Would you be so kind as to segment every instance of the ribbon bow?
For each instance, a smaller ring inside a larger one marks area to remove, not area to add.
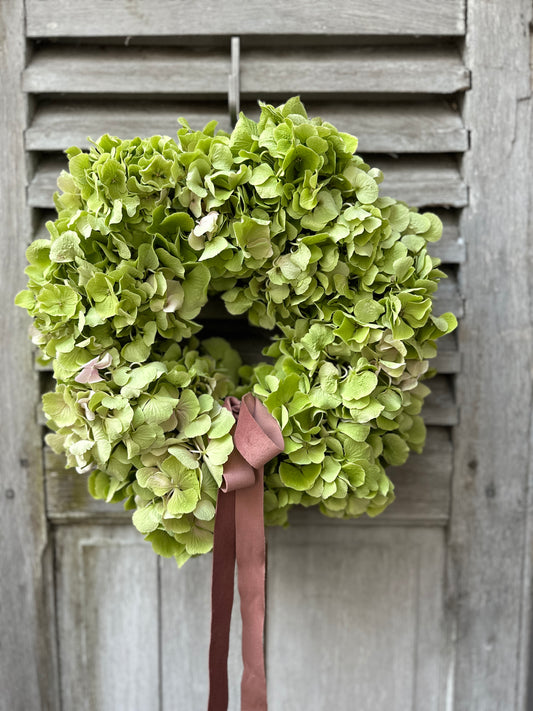
[[[218,496],[214,537],[212,592],[211,640],[209,654],[210,689],[208,711],[228,711],[228,687],[227,664],[231,615],[233,604],[235,561],[238,569],[238,586],[241,605],[243,674],[241,684],[241,711],[267,711],[266,681],[263,646],[263,637],[265,610],[265,542],[263,504],[263,466],[284,450],[284,443],[281,430],[277,422],[264,405],[249,392],[240,401],[232,396],[225,399],[224,406],[233,413],[237,423],[233,430],[234,449],[224,467],[223,483]]]

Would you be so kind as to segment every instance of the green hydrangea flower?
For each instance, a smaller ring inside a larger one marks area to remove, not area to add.
[[[34,319],[33,339],[53,366],[57,387],[42,400],[50,429],[48,444],[80,472],[88,472],[91,495],[135,509],[132,521],[161,555],[176,557],[179,564],[212,548],[215,507],[224,465],[231,451],[233,418],[222,405],[224,397],[254,391],[280,424],[285,442],[284,453],[268,465],[265,475],[265,511],[267,524],[284,524],[293,505],[318,506],[324,514],[335,517],[376,516],[395,498],[385,467],[404,463],[410,451],[421,451],[426,431],[419,413],[429,389],[420,381],[429,375],[428,360],[436,355],[435,340],[456,327],[454,315],[433,316],[431,303],[442,273],[426,249],[443,231],[439,219],[378,193],[382,175],[355,154],[358,139],[317,118],[309,119],[298,97],[281,106],[262,105],[258,124],[242,114],[231,135],[215,130],[216,122],[194,132],[183,119],[176,139],[158,136],[125,140],[105,135],[86,154],[75,148],[68,149],[69,169],[58,178],[57,219],[47,224],[51,240],[38,239],[28,248],[28,288],[16,298]],[[199,340],[198,317],[210,296],[221,296],[230,314],[247,314],[250,323],[273,332],[263,363],[243,366],[239,354],[222,338]]]

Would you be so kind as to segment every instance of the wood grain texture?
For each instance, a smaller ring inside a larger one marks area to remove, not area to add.
[[[159,708],[159,656],[158,561],[151,548],[131,526],[105,527],[92,526],[61,527],[56,533],[58,633],[61,668],[62,708],[83,711],[155,711]]]
[[[529,512],[526,523],[525,540],[525,551],[523,569],[522,610],[522,632],[519,653],[519,664],[518,683],[520,703],[529,711],[533,708],[533,596],[531,592],[531,582],[533,578],[533,518]],[[530,457],[529,470],[529,482],[527,498],[527,512],[533,511],[533,466]],[[529,179],[529,235],[533,234],[533,217],[531,211],[533,204],[533,180]],[[530,107],[529,128],[530,165],[531,168],[531,153],[533,145],[533,109],[529,98]],[[531,44],[530,61],[530,80],[533,85],[533,26],[530,22],[530,40]],[[530,290],[533,288],[530,280]]]
[[[440,529],[351,527],[322,528],[310,525],[293,529],[289,537],[284,530],[269,530],[269,556],[267,638],[267,663],[270,706],[277,711],[322,711],[327,708],[398,711],[436,711],[444,706],[443,671],[443,610],[442,587],[445,549],[444,532]]]
[[[380,156],[375,160],[369,157],[372,163],[384,171],[385,178],[380,189],[381,195],[390,195],[416,206],[436,206],[463,207],[467,201],[467,191],[455,160],[447,156],[393,159]],[[40,162],[28,190],[28,201],[31,206],[48,209],[53,208],[53,194],[56,190],[57,177],[62,169],[66,169],[67,163],[63,158],[49,157]]]
[[[352,43],[339,49],[337,40],[333,46],[286,47],[273,50],[243,48],[241,52],[241,96],[254,99],[259,96],[303,94],[332,96],[340,94],[452,94],[469,88],[469,75],[456,48],[452,46],[378,46],[354,47]],[[196,95],[226,99],[227,79],[230,69],[229,43],[226,51],[218,49],[190,50],[179,48],[55,44],[50,46],[37,47],[23,76],[24,91],[39,94],[111,94],[118,96],[158,94],[170,97],[188,97]]]
[[[306,709],[322,711],[326,698],[345,709],[356,694],[360,709],[386,708],[391,710],[440,708],[442,668],[442,580],[444,569],[444,538],[442,529],[334,525],[325,529],[310,519],[288,531],[268,530],[269,556],[267,651],[271,709]],[[62,658],[64,707],[92,711],[144,711],[148,709],[200,709],[205,705],[209,618],[210,556],[191,561],[180,571],[171,560],[158,560],[131,526],[93,526],[61,526],[57,531],[59,631]],[[231,711],[238,710],[239,650],[239,623],[237,613],[233,621],[230,655]],[[158,688],[158,659],[161,664],[160,696]],[[353,674],[354,668],[365,669],[365,674]]]
[[[183,0],[161,0],[157,4],[146,0],[133,0],[110,3],[106,0],[94,0],[89,4],[81,0],[27,0],[27,33],[29,37],[105,36],[262,35],[401,35],[405,36],[422,35],[455,36],[465,34],[464,0],[451,0],[437,5],[431,0],[396,0],[393,5],[387,0],[376,0],[371,4],[361,0],[338,0],[333,8],[327,0],[316,0],[312,3],[296,2],[249,0],[244,3],[236,3],[232,0],[207,0],[201,7]]]
[[[127,102],[107,101],[96,102],[46,102],[39,105],[26,132],[26,146],[28,150],[47,151],[62,151],[72,145],[87,149],[90,145],[88,136],[95,139],[106,133],[126,138],[159,134],[175,137],[178,126],[177,116],[185,116],[193,129],[200,129],[213,119],[220,121],[220,128],[231,131],[226,108],[217,104],[193,106],[174,102]],[[322,116],[341,130],[357,135],[359,139],[358,151],[365,153],[433,153],[462,152],[467,146],[467,136],[458,113],[445,101],[416,103],[366,103],[320,104],[306,103],[309,116]],[[249,117],[257,120],[259,116],[258,106],[242,107]]]
[[[20,76],[25,62],[24,7],[22,0],[12,0],[0,5],[0,140],[3,149],[3,168],[0,174],[0,246],[2,257],[0,284],[2,348],[0,352],[1,394],[3,413],[0,436],[0,514],[2,525],[0,552],[0,711],[18,711],[33,710],[54,711],[58,709],[57,684],[53,635],[53,590],[48,587],[51,560],[45,516],[40,434],[35,418],[35,406],[38,395],[37,379],[32,367],[31,345],[27,336],[29,321],[24,312],[13,305],[15,293],[24,287],[25,236],[31,234],[31,220],[26,204],[26,161],[22,132],[26,124],[26,101],[20,89]]]
[[[430,246],[431,255],[440,258],[444,264],[450,263],[453,264],[462,264],[465,260],[466,254],[464,238],[460,233],[458,225],[458,221],[459,211],[447,210],[436,210],[436,211],[443,223],[443,233],[440,240]]]
[[[531,459],[532,345],[531,297],[531,208],[529,204],[531,180],[531,75],[529,66],[531,2],[512,0],[504,4],[469,0],[465,60],[472,72],[472,89],[465,97],[464,118],[471,135],[471,147],[464,157],[463,173],[469,186],[470,203],[463,213],[460,227],[467,243],[467,259],[462,276],[467,306],[460,336],[464,357],[463,372],[457,383],[462,425],[455,438],[456,449],[449,556],[450,583],[448,595],[455,619],[455,676],[450,692],[453,711],[524,711],[525,707],[527,640],[530,630],[528,614],[531,591],[530,567],[523,565],[531,553],[528,531]]]
[[[161,627],[162,666],[161,671],[161,711],[184,711],[207,708],[208,688],[208,654],[210,633],[212,556],[208,555],[188,562],[182,569],[178,569],[173,559],[160,559],[161,609],[161,618],[164,622]],[[238,591],[235,590],[234,607],[231,624],[228,666],[229,688],[229,711],[238,711],[240,707],[240,681],[242,672],[241,649],[241,628]]]
[[[448,520],[450,478],[452,471],[452,449],[449,432],[443,427],[429,427],[426,446],[422,455],[412,455],[406,464],[401,467],[390,468],[390,475],[396,487],[397,500],[381,515],[372,521],[372,525],[386,525],[403,523],[441,525]],[[79,522],[90,520],[111,523],[118,523],[130,520],[131,512],[125,512],[121,504],[110,504],[92,499],[87,492],[86,477],[78,475],[74,470],[65,470],[63,457],[45,449],[47,502],[47,512],[50,520],[57,524]],[[311,511],[303,511],[303,517],[297,515],[292,519],[295,524],[308,521],[311,515],[311,521],[334,525],[336,520],[326,518]]]

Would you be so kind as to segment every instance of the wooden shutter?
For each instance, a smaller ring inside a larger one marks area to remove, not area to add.
[[[437,212],[444,221],[444,236],[432,253],[441,258],[449,278],[439,286],[437,310],[463,315],[465,223],[469,195],[462,168],[462,154],[470,149],[462,108],[464,93],[470,89],[470,72],[463,53],[466,29],[465,0],[437,4],[428,0],[324,1],[300,3],[219,0],[197,3],[137,0],[25,0],[27,49],[22,80],[28,114],[20,103],[17,114],[25,123],[25,149],[30,160],[27,199],[38,235],[51,215],[57,174],[67,165],[61,151],[107,132],[126,137],[159,133],[175,135],[177,116],[186,116],[196,128],[215,117],[228,130],[227,91],[231,35],[240,36],[241,107],[252,116],[257,113],[256,99],[278,102],[299,93],[313,116],[317,114],[359,137],[359,152],[386,174],[382,192]],[[379,519],[337,523],[311,511],[295,512],[290,530],[270,530],[267,643],[270,706],[274,710],[337,708],[443,710],[453,695],[454,616],[445,603],[450,594],[447,541],[465,521],[450,525],[452,495],[463,483],[453,484],[454,462],[462,466],[456,383],[462,362],[462,330],[442,341],[425,413],[429,430],[425,451],[392,472],[398,499]],[[191,561],[179,572],[172,561],[155,558],[122,509],[90,499],[84,478],[64,470],[62,459],[44,448],[45,509],[55,567],[53,578],[58,656],[58,686],[63,708],[96,711],[199,709],[205,707],[209,603],[209,559]],[[232,709],[238,709],[239,645],[232,645]],[[51,373],[39,370],[41,391],[51,388]]]

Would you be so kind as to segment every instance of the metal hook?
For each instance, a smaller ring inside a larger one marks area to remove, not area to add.
[[[231,124],[233,128],[237,121],[240,109],[240,39],[237,35],[231,38],[231,72],[228,77],[228,106]]]

